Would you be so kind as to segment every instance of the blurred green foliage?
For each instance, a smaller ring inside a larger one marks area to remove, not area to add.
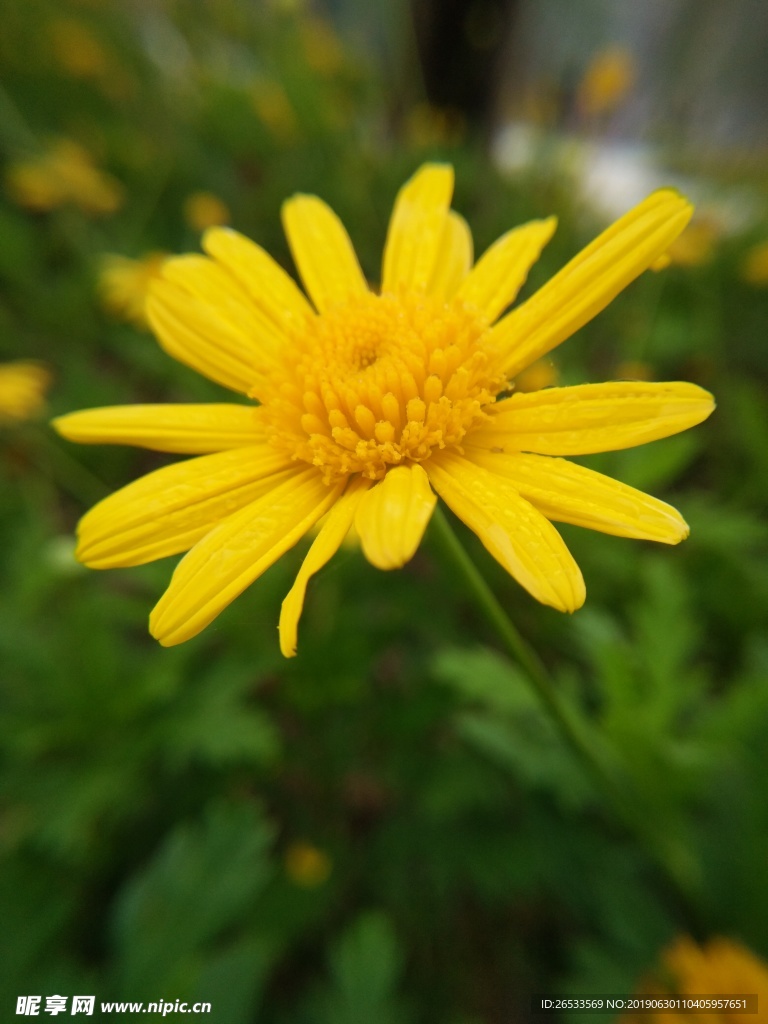
[[[277,651],[276,618],[303,551],[288,554],[203,635],[180,648],[161,650],[146,634],[146,615],[170,576],[169,562],[102,575],[76,566],[67,539],[89,503],[164,461],[150,452],[67,446],[37,422],[0,434],[0,659],[2,666],[0,877],[4,951],[0,1003],[10,1015],[18,994],[95,993],[98,1000],[208,999],[214,1021],[324,1024],[477,1023],[526,1019],[531,991],[631,991],[664,945],[678,933],[733,935],[767,957],[768,661],[765,500],[768,496],[765,329],[768,294],[739,280],[742,252],[767,226],[755,224],[747,235],[724,241],[706,266],[647,274],[555,356],[564,382],[611,378],[627,360],[643,360],[655,379],[691,379],[715,391],[720,408],[711,422],[690,434],[585,461],[675,503],[693,526],[690,541],[674,550],[563,528],[588,582],[589,602],[571,621],[535,604],[457,527],[513,618],[546,660],[578,725],[639,796],[650,821],[684,848],[695,906],[676,901],[641,848],[618,826],[430,544],[399,574],[381,574],[346,550],[311,584],[296,661],[284,662]],[[110,320],[99,305],[94,281],[100,254],[190,250],[198,244],[181,211],[190,191],[211,190],[228,205],[233,223],[289,265],[278,205],[293,190],[318,192],[346,221],[367,274],[376,281],[388,213],[397,186],[423,158],[448,158],[457,165],[457,207],[472,224],[479,250],[522,219],[556,211],[562,227],[526,287],[527,295],[594,233],[556,173],[500,180],[474,141],[409,134],[368,59],[289,5],[157,4],[139,14],[128,5],[27,0],[9,6],[1,46],[0,136],[5,163],[34,155],[48,136],[73,136],[122,182],[127,200],[115,217],[93,220],[69,206],[36,215],[0,198],[0,343],[3,359],[40,357],[55,370],[50,412],[132,401],[221,399],[220,390],[167,358],[148,335]],[[331,859],[330,878],[312,884],[290,872],[285,854],[293,842],[310,843]],[[73,22],[96,42],[104,57],[71,62]]]

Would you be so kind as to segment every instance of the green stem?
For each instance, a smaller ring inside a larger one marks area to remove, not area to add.
[[[522,637],[453,531],[442,510],[438,505],[432,519],[434,533],[446,554],[460,573],[484,614],[497,632],[508,652],[522,669],[525,677],[566,744],[621,820],[626,829],[638,838],[676,894],[690,916],[694,918],[697,867],[686,850],[672,837],[658,831],[653,824],[654,819],[652,811],[643,807],[643,802],[616,779],[621,776],[621,766],[614,763],[609,765],[596,749],[594,737],[588,737],[582,725],[562,701],[550,676],[538,655]]]

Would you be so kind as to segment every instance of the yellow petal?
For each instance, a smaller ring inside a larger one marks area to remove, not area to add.
[[[419,169],[399,191],[390,220],[384,252],[382,276],[382,292],[393,292],[401,288],[428,288],[439,259],[453,188],[453,167],[441,164],[426,164]]]
[[[449,211],[445,224],[442,242],[427,291],[430,295],[447,300],[453,297],[472,267],[473,251],[473,241],[469,226],[463,217],[454,211]]]
[[[262,361],[270,362],[276,353],[281,351],[287,340],[285,331],[272,320],[264,315],[235,277],[212,259],[199,255],[186,255],[165,260],[162,270],[162,277],[185,291],[215,316],[227,324],[231,332],[243,339],[245,346],[252,351],[252,356],[257,364]]]
[[[401,567],[413,557],[430,519],[437,499],[429,484],[429,478],[420,464],[415,463],[389,469],[383,480],[365,494],[358,507],[354,523],[364,553],[369,562],[380,569],[387,570]]]
[[[298,623],[302,612],[308,580],[327,563],[343,543],[351,527],[360,499],[371,484],[370,480],[358,476],[349,485],[346,491],[337,501],[328,513],[303,562],[293,586],[284,600],[282,605],[279,625],[280,645],[284,657],[293,657],[296,652]]]
[[[131,445],[163,452],[190,454],[203,454],[256,445],[266,439],[258,407],[211,403],[197,405],[187,404],[133,405],[84,410],[63,415],[53,420],[52,424],[59,433],[70,441],[88,444],[116,444]]]
[[[569,523],[613,535],[676,544],[688,536],[689,528],[678,511],[664,502],[604,475],[562,459],[533,454],[512,454],[493,452],[466,445],[467,457],[478,465],[508,480],[520,494],[550,520]]]
[[[283,224],[293,257],[304,285],[317,310],[321,312],[333,305],[367,293],[368,287],[347,232],[340,220],[327,204],[315,196],[297,195],[283,204],[282,211]]]
[[[513,577],[538,600],[559,610],[571,612],[582,606],[585,598],[585,587],[581,573],[561,537],[545,517],[523,498],[509,482],[475,464],[466,458],[452,453],[442,453],[428,462],[429,478],[438,493],[458,517],[476,533],[486,548]]]
[[[150,615],[150,632],[165,646],[173,646],[196,635],[284,553],[293,546],[334,503],[343,491],[344,483],[328,488],[314,467],[292,471],[267,493],[225,520],[203,538],[180,562],[167,590]]]
[[[304,295],[293,280],[264,249],[232,229],[216,227],[206,231],[203,237],[203,248],[235,277],[248,294],[258,310],[281,331],[312,314],[312,310]]]
[[[480,309],[490,324],[513,302],[526,279],[531,266],[536,262],[543,248],[553,235],[557,224],[556,218],[552,217],[542,221],[534,221],[508,232],[496,241],[481,257],[458,291],[458,297]]]
[[[250,394],[264,372],[264,358],[254,345],[253,338],[224,319],[208,305],[197,300],[181,287],[166,280],[153,281],[146,309],[148,320],[162,347],[169,355],[210,379],[240,393]]]
[[[712,395],[694,384],[683,382],[653,383],[636,380],[555,388],[515,395],[491,407],[492,423],[472,435],[472,443],[480,447],[508,451],[525,451],[548,455],[577,455],[624,449],[672,435],[702,422],[715,409]]]
[[[692,207],[685,198],[670,189],[655,192],[605,231],[528,300],[501,320],[494,329],[495,338],[502,351],[507,350],[506,372],[511,377],[559,344],[596,315],[625,287],[656,260],[682,231],[692,215]]]
[[[92,568],[110,568],[138,565],[187,550],[219,522],[255,499],[275,485],[275,481],[294,471],[288,458],[266,444],[202,456],[165,467],[146,475],[114,493],[93,507],[82,519],[78,527],[79,544],[76,557]]]

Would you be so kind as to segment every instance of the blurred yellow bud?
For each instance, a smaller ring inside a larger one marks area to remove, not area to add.
[[[651,364],[641,360],[627,360],[619,363],[616,368],[616,380],[627,380],[650,381],[654,380],[654,369]]]
[[[160,277],[161,268],[168,254],[161,252],[150,252],[138,260],[114,254],[108,254],[102,257],[98,280],[98,288],[104,308],[114,316],[142,327],[148,327],[145,310],[151,282]]]
[[[617,108],[625,98],[635,83],[637,72],[635,59],[629,51],[621,47],[611,47],[597,53],[588,66],[578,88],[577,105],[582,115],[588,118],[597,117],[611,112]]]
[[[0,365],[0,425],[6,425],[32,419],[41,413],[45,405],[45,396],[51,384],[51,373],[43,364],[32,361],[16,361]]]
[[[76,78],[97,78],[108,73],[110,66],[110,59],[103,45],[86,25],[73,18],[57,18],[48,26],[53,57],[63,71]]]
[[[191,194],[186,198],[183,208],[184,217],[187,223],[193,230],[202,232],[210,227],[226,225],[230,223],[230,212],[225,203],[214,194],[206,191],[199,191]]]
[[[123,202],[122,186],[111,176],[97,168],[84,148],[70,139],[59,139],[50,144],[42,155],[11,164],[6,173],[6,187],[12,199],[21,206],[40,213],[71,203],[87,214],[102,215],[114,213]]]
[[[755,245],[747,251],[741,265],[741,277],[748,283],[760,287],[768,286],[768,241]]]
[[[557,382],[559,374],[557,368],[550,359],[542,358],[518,374],[514,382],[516,391],[523,392],[534,392],[553,385]]]
[[[459,111],[448,108],[439,108],[426,103],[421,103],[414,106],[407,115],[405,125],[409,142],[415,147],[428,147],[438,145],[451,145],[459,143],[466,132],[466,122]]]
[[[285,852],[284,863],[286,874],[297,885],[307,888],[315,888],[326,882],[332,872],[332,863],[330,857],[323,851],[306,841],[298,841],[291,844]]]
[[[344,53],[342,45],[331,23],[325,19],[315,15],[304,15],[300,22],[300,36],[302,47],[307,64],[315,72],[324,76],[331,76],[337,73],[342,68],[344,61]]]
[[[298,134],[298,123],[294,109],[285,91],[279,83],[265,80],[257,83],[251,90],[251,100],[257,115],[277,140],[283,143],[289,143],[295,140]]]

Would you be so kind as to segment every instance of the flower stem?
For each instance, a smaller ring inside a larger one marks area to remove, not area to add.
[[[626,785],[629,781],[620,764],[606,761],[606,752],[596,747],[595,738],[587,735],[583,724],[561,699],[550,675],[536,652],[520,634],[457,537],[439,505],[432,517],[433,530],[443,550],[461,574],[485,616],[496,630],[507,651],[522,669],[525,677],[568,747],[623,823],[624,827],[640,841],[689,916],[695,920],[697,916],[695,893],[698,881],[698,867],[686,849],[672,837],[655,829],[652,809],[643,807],[644,802],[638,794],[631,793]],[[623,773],[625,785],[619,781]]]

